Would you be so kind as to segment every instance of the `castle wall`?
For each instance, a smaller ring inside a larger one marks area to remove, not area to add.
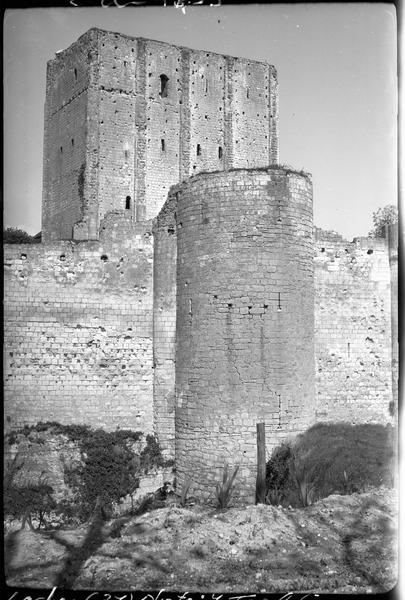
[[[316,371],[316,413],[318,421],[345,421],[353,423],[375,422],[384,423],[392,421],[389,406],[392,399],[391,370],[391,310],[390,271],[388,259],[387,242],[383,239],[373,239],[361,238],[352,243],[318,229],[317,235],[315,260],[315,349]]]
[[[393,224],[386,227],[385,233],[388,245],[390,272],[391,296],[391,361],[392,383],[393,414],[398,414],[398,396],[399,374],[399,333],[398,310],[398,224]]]
[[[189,70],[187,75],[189,79],[189,95],[187,99],[190,115],[190,158],[187,175],[191,176],[201,171],[212,171],[223,170],[228,150],[225,145],[225,77],[227,58],[216,54],[190,51],[189,56]]]
[[[216,481],[221,479],[224,463],[240,464],[236,493],[240,500],[254,501],[256,470],[256,423],[266,422],[267,445],[269,450],[287,436],[304,430],[314,419],[313,284],[312,213],[312,185],[308,177],[278,169],[239,171],[197,176],[177,188],[177,314],[176,337],[176,468],[179,486],[190,476],[193,480],[192,489],[207,500],[213,500]]]
[[[108,211],[127,208],[138,221],[153,218],[164,204],[169,188],[183,179],[202,171],[215,171],[235,167],[264,166],[278,161],[278,103],[277,76],[274,67],[266,63],[178,47],[170,44],[92,29],[48,63],[47,94],[45,116],[43,238],[45,242],[63,239],[74,239],[98,239],[99,223]],[[62,147],[63,159],[58,153]]]
[[[98,160],[98,175],[97,190],[98,203],[97,220],[101,220],[108,211],[127,209],[136,217],[135,184],[135,167],[136,127],[135,119],[136,109],[136,72],[138,65],[138,58],[136,40],[131,45],[121,35],[104,33],[98,37],[98,78],[96,85],[98,96],[98,105],[94,107],[95,118],[94,129],[99,135],[96,152]]]
[[[146,218],[151,218],[157,215],[166,198],[170,186],[179,181],[180,154],[180,113],[182,98],[181,63],[181,52],[180,48],[159,42],[147,41],[145,46],[146,62],[146,116],[145,125],[146,147],[145,200],[146,208]],[[162,97],[160,93],[161,87],[161,75],[168,77],[166,88],[167,95]]]
[[[272,81],[274,74],[270,65],[245,60],[239,58],[232,61],[232,99],[231,106],[233,159],[232,164],[233,168],[254,167],[264,167],[272,163],[276,163],[278,159],[278,152],[273,161],[268,159],[274,151],[270,143],[273,137],[274,107],[274,99],[277,93]]]
[[[154,429],[158,438],[163,451],[168,458],[175,458],[175,370],[176,326],[176,295],[177,245],[175,212],[177,201],[176,196],[171,194],[160,213],[154,221],[153,231],[154,239],[153,323],[153,338],[154,342],[153,353],[154,375],[153,405],[154,409]]]
[[[118,427],[153,432],[152,385],[152,339],[153,332],[152,303],[152,236],[147,224],[134,226],[129,217],[123,212],[108,215],[103,224],[100,242],[80,243],[59,242],[47,245],[5,245],[4,312],[5,323],[4,330],[4,410],[6,427],[16,427],[41,421],[58,421],[64,423],[83,423],[111,430]]]
[[[89,190],[85,189],[87,158],[87,125],[89,101],[89,93],[94,67],[88,59],[94,49],[94,37],[88,33],[75,46],[57,55],[54,60],[48,63],[46,90],[45,117],[42,218],[43,230],[43,241],[49,241],[63,239],[71,239],[73,224],[82,219],[86,211],[85,198],[89,198]]]

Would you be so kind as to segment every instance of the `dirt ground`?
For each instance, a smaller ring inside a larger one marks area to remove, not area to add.
[[[159,589],[195,592],[241,592],[245,593],[304,592],[377,593],[392,589],[397,583],[397,494],[393,489],[379,488],[366,493],[347,496],[334,495],[319,501],[310,507],[297,509],[261,505],[219,510],[194,504],[183,507],[173,504],[147,512],[137,517],[125,516],[106,523],[95,521],[90,525],[75,529],[21,530],[7,526],[5,540],[7,583],[11,586],[35,588],[96,589],[108,591],[153,590]]]

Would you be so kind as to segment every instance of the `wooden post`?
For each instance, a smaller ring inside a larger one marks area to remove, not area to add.
[[[257,423],[257,469],[256,492],[256,504],[261,503],[265,503],[266,489],[266,463],[265,440],[265,423]]]

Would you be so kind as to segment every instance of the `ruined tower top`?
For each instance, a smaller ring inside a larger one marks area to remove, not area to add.
[[[278,95],[276,69],[269,63],[176,46],[168,43],[138,38],[92,28],[48,63],[45,113],[44,168],[42,228],[44,242],[61,239],[98,239],[101,219],[110,211],[124,210],[133,219],[139,221],[155,217],[165,201],[169,187],[201,171],[217,171],[231,168],[260,167],[278,162]]]

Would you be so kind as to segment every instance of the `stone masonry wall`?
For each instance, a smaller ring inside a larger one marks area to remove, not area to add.
[[[176,293],[177,247],[175,211],[177,203],[176,195],[169,195],[168,199],[158,216],[154,221],[153,231],[154,237],[154,269],[153,328],[154,346],[153,350],[154,366],[154,393],[153,397],[154,417],[154,427],[161,446],[168,458],[175,458],[175,359],[176,337]]]
[[[392,421],[389,406],[392,399],[391,370],[391,311],[390,272],[386,239],[361,238],[351,243],[335,234],[317,230],[316,235],[315,272],[315,350],[316,372],[316,415],[318,421],[347,421],[353,423],[375,422],[384,423]]]
[[[90,190],[85,190],[86,174],[89,162],[87,155],[88,142],[87,135],[88,110],[91,102],[89,91],[94,73],[95,65],[93,58],[96,45],[95,36],[89,31],[73,46],[62,53],[58,53],[53,61],[48,62],[47,70],[45,116],[43,186],[42,221],[43,241],[48,241],[72,238],[73,225],[82,219],[88,208],[86,204],[90,196]]]
[[[235,493],[239,500],[254,501],[256,471],[256,423],[266,422],[267,447],[269,451],[284,438],[303,430],[314,421],[313,284],[312,209],[312,185],[307,176],[275,168],[263,170],[245,170],[198,175],[172,191],[178,194],[176,213],[177,236],[176,409],[176,471],[180,488],[189,476],[193,479],[192,490],[207,500],[214,500],[215,483],[221,479],[224,463],[240,465]]]
[[[126,209],[139,221],[155,217],[164,203],[170,186],[201,171],[215,171],[235,167],[264,166],[278,161],[278,102],[277,75],[274,67],[266,63],[184,48],[165,43],[100,30],[93,28],[48,63],[45,121],[43,217],[43,238],[45,242],[61,239],[97,239],[100,222],[108,211]],[[72,236],[75,226],[80,228],[80,238]]]
[[[5,245],[4,311],[5,325],[4,334],[5,424],[8,429],[43,421],[58,421],[64,423],[84,423],[110,430],[118,426],[151,433],[153,429],[152,392],[153,381],[152,346],[152,239],[149,224],[135,226],[126,211],[109,214],[102,225],[100,241],[81,243],[60,242],[47,245]]]

